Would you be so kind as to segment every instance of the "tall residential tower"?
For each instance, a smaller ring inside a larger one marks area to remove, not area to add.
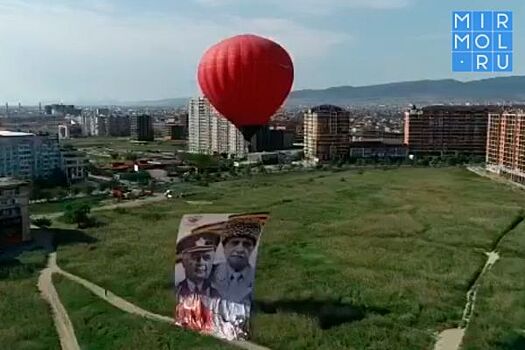
[[[188,112],[188,123],[189,133],[188,148],[190,153],[215,154],[213,153],[232,155],[236,157],[242,157],[246,155],[248,147],[247,143],[238,129],[230,122],[219,114],[203,96],[197,98],[193,98],[189,101]]]
[[[350,130],[349,126],[350,120],[350,114],[348,111],[336,106],[330,105],[321,105],[308,110],[304,115],[304,153],[306,159],[316,162],[326,162],[334,160],[343,159],[348,157],[350,137]]]

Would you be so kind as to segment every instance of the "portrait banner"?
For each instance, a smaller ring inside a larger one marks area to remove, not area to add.
[[[174,313],[175,323],[180,326],[191,330],[229,340],[246,340],[249,336],[249,324],[255,278],[257,252],[263,229],[269,218],[269,213],[246,213],[244,214],[194,214],[184,215],[180,223],[176,246],[176,257],[174,279],[176,302]]]

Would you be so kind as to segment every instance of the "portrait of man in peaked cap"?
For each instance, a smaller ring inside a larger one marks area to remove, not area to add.
[[[210,279],[214,261],[216,249],[220,242],[220,235],[224,225],[221,223],[216,223],[197,227],[193,229],[186,235],[180,238],[177,244],[177,261],[182,263],[184,269],[185,279],[176,285],[178,297],[182,297],[194,294],[204,295],[209,297],[213,297],[218,295],[217,291],[212,287]]]

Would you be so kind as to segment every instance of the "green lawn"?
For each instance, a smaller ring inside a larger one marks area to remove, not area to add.
[[[232,347],[220,343],[213,339],[184,331],[172,325],[146,319],[120,311],[92,294],[81,286],[55,274],[53,278],[56,288],[73,324],[79,345],[83,350],[124,350],[135,349],[146,350],[179,349],[198,350],[211,349],[232,349]]]
[[[27,252],[15,260],[8,261],[0,261],[0,349],[35,350],[59,349],[60,345],[56,333],[50,311],[46,303],[40,296],[37,286],[38,271],[45,266],[45,255],[42,251]]]
[[[274,349],[432,349],[436,331],[457,325],[461,318],[467,290],[473,278],[485,262],[485,255],[503,230],[520,214],[525,202],[523,192],[479,177],[461,169],[439,169],[408,168],[395,170],[368,170],[361,174],[355,171],[277,174],[212,184],[204,189],[213,200],[213,205],[194,206],[180,200],[168,201],[144,207],[95,214],[107,225],[84,231],[99,241],[59,247],[59,265],[67,270],[85,277],[154,312],[171,315],[173,305],[172,282],[175,243],[179,221],[183,214],[195,212],[230,212],[269,210],[273,214],[263,239],[259,257],[256,290],[257,312],[253,319],[253,340]],[[498,349],[497,342],[516,333],[513,329],[492,325],[492,312],[476,314],[486,337],[481,348],[476,343],[471,349]],[[504,260],[492,273],[499,279],[515,276],[520,266]],[[525,320],[520,312],[512,322],[515,327]],[[525,246],[522,235],[517,234],[515,240]],[[487,311],[498,307],[488,303]]]

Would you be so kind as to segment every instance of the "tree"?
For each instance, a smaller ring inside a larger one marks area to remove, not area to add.
[[[199,171],[204,169],[217,168],[218,168],[219,164],[219,160],[216,158],[212,156],[204,154],[186,154],[185,157],[186,162],[197,167]]]
[[[132,161],[136,161],[138,158],[137,154],[132,152],[127,152],[125,155],[125,160]]]
[[[38,227],[41,228],[48,228],[52,225],[52,221],[48,218],[47,217],[43,217],[41,218],[40,218],[33,220],[33,224]]]
[[[91,207],[85,203],[81,203],[77,204],[66,204],[63,217],[66,223],[75,224],[80,228],[87,227],[93,223],[89,215],[91,211]]]
[[[82,190],[78,187],[72,187],[71,189],[71,193],[74,195],[78,195],[81,191]]]

